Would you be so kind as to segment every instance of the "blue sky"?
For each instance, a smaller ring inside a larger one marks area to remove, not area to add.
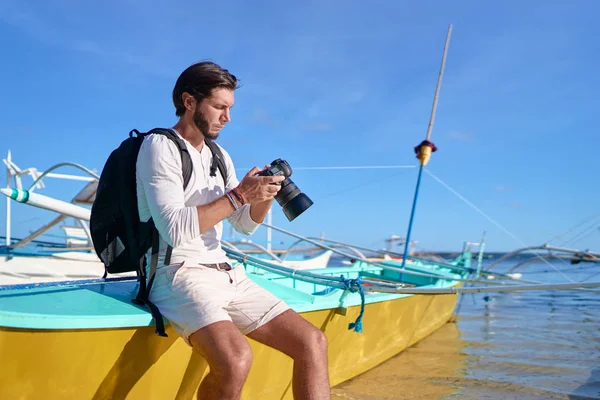
[[[486,230],[488,250],[506,250],[544,243],[584,221],[579,228],[550,242],[561,245],[578,232],[585,231],[568,246],[600,249],[600,221],[596,115],[600,80],[597,70],[600,4],[594,1],[495,2],[467,1],[450,2],[348,1],[263,2],[115,1],[103,2],[0,0],[0,44],[4,54],[0,63],[2,126],[0,156],[11,148],[13,159],[21,168],[36,167],[41,170],[67,160],[100,171],[107,156],[131,130],[173,125],[176,121],[170,95],[178,74],[192,62],[208,59],[224,65],[242,81],[232,118],[218,140],[232,155],[240,177],[254,165],[261,166],[281,156],[297,169],[292,178],[315,202],[315,206],[290,224],[275,204],[273,224],[304,234],[381,247],[386,236],[406,233],[417,174],[417,169],[305,170],[300,167],[416,165],[413,149],[425,136],[447,28],[452,22],[453,32],[432,137],[439,149],[428,166],[430,171],[501,225],[497,227],[425,173],[423,177],[412,238],[425,250],[459,250],[464,240],[478,240]],[[52,213],[17,204],[13,206],[13,235],[22,235],[53,218]],[[42,193],[69,200],[79,187],[50,179]],[[253,239],[264,240],[264,230]]]

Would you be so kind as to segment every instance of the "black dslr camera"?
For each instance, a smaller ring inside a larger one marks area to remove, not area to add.
[[[283,211],[289,221],[293,220],[311,206],[313,202],[308,196],[300,191],[300,190],[289,177],[292,175],[292,170],[287,161],[280,159],[276,159],[271,163],[269,168],[259,173],[260,176],[278,176],[282,175],[286,177],[286,179],[280,183],[281,187],[275,198],[279,204],[283,209]]]

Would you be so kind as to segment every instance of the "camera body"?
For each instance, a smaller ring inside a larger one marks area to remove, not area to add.
[[[263,176],[285,176],[286,179],[280,183],[281,187],[275,198],[276,200],[282,208],[284,213],[289,221],[293,220],[311,206],[313,202],[306,194],[302,193],[295,183],[290,178],[293,172],[291,167],[288,162],[279,158],[270,163],[270,167],[260,172],[258,175]]]
[[[288,162],[282,159],[278,158],[271,163],[270,167],[260,172],[258,175],[263,176],[280,176],[282,175],[288,178],[292,175],[292,169]]]

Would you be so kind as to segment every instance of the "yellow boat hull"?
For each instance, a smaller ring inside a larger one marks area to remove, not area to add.
[[[180,339],[169,326],[167,338],[155,336],[153,327],[85,330],[44,330],[0,328],[0,359],[2,364],[0,376],[0,399],[132,399],[148,400],[153,399],[193,399],[200,381],[208,371],[207,363]],[[326,310],[306,312],[301,315],[326,333],[329,345],[330,379],[333,386],[352,378],[376,366],[432,333],[451,318],[458,295],[413,295],[397,299],[367,304],[363,321],[364,330],[362,335],[348,329],[348,324],[357,318],[360,306],[349,307],[345,316],[334,310]],[[250,340],[254,356],[254,362],[242,395],[242,399],[291,399],[292,360],[285,355]]]

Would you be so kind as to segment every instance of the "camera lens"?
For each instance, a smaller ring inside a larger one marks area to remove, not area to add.
[[[282,207],[284,213],[289,221],[291,221],[301,214],[313,204],[312,200],[304,193],[301,193],[289,201],[286,205]]]
[[[275,197],[277,201],[282,207],[285,214],[289,221],[291,221],[301,214],[313,204],[312,200],[298,188],[290,178],[286,178],[281,184],[281,188]]]

